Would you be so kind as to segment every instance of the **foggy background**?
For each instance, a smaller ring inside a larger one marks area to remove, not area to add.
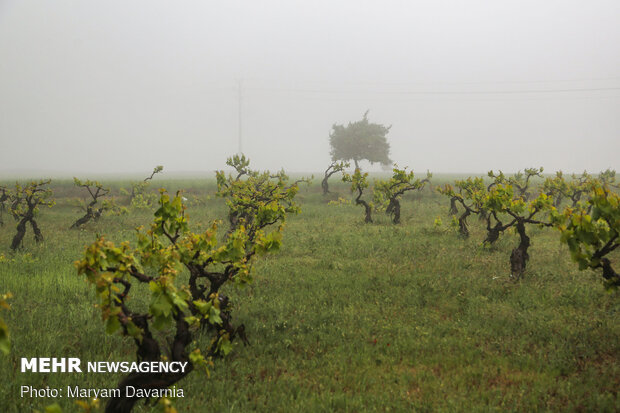
[[[0,175],[25,172],[64,174],[149,172],[160,163],[169,171],[199,172],[224,168],[225,158],[238,151],[239,99],[241,95],[242,149],[256,168],[285,169],[292,172],[323,171],[330,162],[328,137],[332,124],[359,120],[367,109],[370,121],[393,125],[388,137],[393,161],[418,171],[483,173],[492,168],[513,171],[527,167],[545,166],[545,172],[620,169],[620,1],[604,1],[218,1],[55,1],[0,0]]]

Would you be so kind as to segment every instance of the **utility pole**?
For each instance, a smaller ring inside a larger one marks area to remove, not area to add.
[[[237,82],[238,90],[238,153],[240,156],[243,152],[242,151],[242,105],[243,101],[242,88],[242,80],[238,78]]]

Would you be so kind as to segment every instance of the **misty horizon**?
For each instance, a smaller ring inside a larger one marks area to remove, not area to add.
[[[620,3],[611,1],[576,2],[393,1],[293,2],[273,1],[189,2],[172,6],[165,2],[106,2],[105,7],[94,3],[61,1],[51,3],[7,1],[0,4],[0,179],[19,174],[85,175],[146,174],[156,165],[164,165],[164,175],[206,173],[226,168],[225,159],[239,151],[239,122],[241,118],[241,151],[251,159],[253,168],[301,173],[322,172],[330,163],[329,135],[332,125],[356,122],[369,109],[369,121],[393,126],[387,136],[392,160],[417,172],[486,174],[491,169],[508,173],[541,165],[549,175],[558,170],[573,174],[619,168],[620,141]],[[381,171],[380,165],[363,164],[368,171]]]

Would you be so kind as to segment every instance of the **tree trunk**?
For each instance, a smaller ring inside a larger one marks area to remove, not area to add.
[[[464,238],[468,238],[470,236],[466,220],[469,215],[472,214],[470,210],[466,208],[464,212],[459,218],[458,223],[459,221],[459,234]]]
[[[392,220],[393,224],[398,224],[400,223],[401,213],[401,208],[400,203],[398,199],[391,199],[389,204],[387,208],[386,209],[386,213],[390,214],[392,216]]]
[[[502,226],[500,223],[496,223],[495,227],[491,227],[490,224],[487,227],[487,235],[483,243],[489,244],[491,245],[495,243],[499,238],[500,234],[502,230]]]
[[[85,224],[90,220],[94,218],[98,218],[94,212],[93,211],[94,206],[98,203],[96,198],[93,200],[87,205],[86,210],[86,214],[82,217],[74,222],[70,228],[71,229],[76,229]],[[103,208],[102,207],[99,211],[99,213],[100,213]]]
[[[358,199],[356,202],[359,205],[363,205],[365,209],[365,223],[373,223],[371,215],[372,210],[370,206],[366,201]]]
[[[520,242],[517,248],[513,249],[510,257],[511,269],[511,276],[516,279],[519,279],[524,274],[529,256],[527,251],[530,245],[530,239],[527,235],[525,229],[525,223],[521,220],[517,220],[516,224],[516,228],[520,238]]]
[[[35,242],[37,242],[38,243],[43,241],[44,239],[42,234],[34,218],[31,218],[30,221],[34,234]]]
[[[606,281],[605,283],[608,288],[615,287],[620,287],[620,274],[616,273],[612,267],[610,260],[606,258],[601,258],[601,266],[603,269],[603,276]]]
[[[92,217],[90,213],[88,211],[84,216],[75,221],[71,226],[70,229],[76,229],[87,223],[91,218]]]
[[[17,227],[17,232],[12,241],[11,248],[15,252],[22,244],[26,231],[26,225],[28,221],[28,218],[22,218],[18,224]]]
[[[394,205],[392,208],[392,222],[395,224],[400,224],[400,200],[396,199],[393,201]]]
[[[329,194],[328,179],[330,177],[326,176],[325,176],[321,183],[322,188],[323,192],[323,195],[325,195]]]
[[[96,221],[98,221],[101,217],[104,211],[104,206],[102,206],[98,209],[94,210],[93,215],[93,219]]]
[[[371,223],[373,222],[371,216],[372,209],[370,205],[364,200],[361,199],[361,198],[363,194],[363,190],[362,188],[358,188],[358,195],[355,200],[356,205],[363,205],[365,209],[365,223]]]
[[[126,391],[126,386],[132,386],[138,389],[165,389],[171,386],[183,378],[193,370],[193,365],[190,361],[185,349],[190,343],[192,339],[187,323],[182,319],[185,315],[179,312],[175,317],[176,320],[177,330],[173,343],[171,345],[171,356],[169,361],[188,362],[185,367],[185,371],[177,373],[131,373],[119,382],[118,388],[122,396],[109,399],[105,411],[107,413],[130,413],[134,406],[141,398],[136,396],[132,397],[128,397]],[[139,345],[138,356],[138,361],[161,361],[161,352],[156,340],[152,338],[150,331],[142,325],[139,325],[145,332],[142,340]],[[141,323],[134,319],[135,324],[146,324],[145,320]]]
[[[456,204],[457,199],[456,197],[452,197],[450,201],[450,205],[449,214],[451,215],[455,215],[459,212],[458,211]]]

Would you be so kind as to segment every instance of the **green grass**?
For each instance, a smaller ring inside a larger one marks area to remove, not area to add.
[[[448,226],[448,199],[429,192],[406,197],[402,207],[403,223],[394,227],[387,217],[376,213],[376,223],[364,225],[362,208],[351,205],[328,206],[316,186],[299,191],[302,213],[287,220],[282,250],[257,262],[254,283],[245,289],[228,289],[235,304],[235,323],[244,323],[252,346],[237,344],[228,358],[217,361],[210,377],[195,371],[178,384],[186,398],[174,400],[179,412],[400,411],[619,411],[620,357],[619,294],[604,291],[599,273],[578,271],[554,230],[530,228],[532,243],[527,273],[519,283],[509,279],[509,255],[518,238],[508,233],[491,249],[480,247],[485,231],[475,218],[470,221],[471,239],[461,240]],[[63,387],[70,385],[99,388],[114,387],[121,376],[112,374],[20,374],[20,357],[80,357],[83,361],[134,360],[134,346],[130,340],[105,334],[91,287],[77,275],[72,264],[98,233],[117,241],[133,238],[133,227],[150,224],[151,211],[140,211],[119,217],[106,217],[80,231],[67,230],[80,213],[67,199],[81,195],[68,180],[53,185],[59,205],[42,211],[39,219],[46,242],[35,246],[29,231],[24,250],[12,255],[8,248],[15,227],[9,219],[0,230],[0,292],[12,291],[12,311],[1,313],[11,328],[13,347],[10,356],[0,356],[0,412],[19,412],[40,409],[56,401],[67,411],[77,410],[71,399],[19,398],[20,385]],[[155,185],[187,189],[204,200],[204,205],[189,208],[191,228],[204,228],[211,219],[226,217],[224,203],[214,196],[214,182],[197,180],[159,181]],[[346,187],[333,183],[333,190],[348,198]],[[445,226],[434,229],[432,220],[441,215]],[[136,411],[152,411],[142,403]],[[113,183],[115,190],[128,183]]]

